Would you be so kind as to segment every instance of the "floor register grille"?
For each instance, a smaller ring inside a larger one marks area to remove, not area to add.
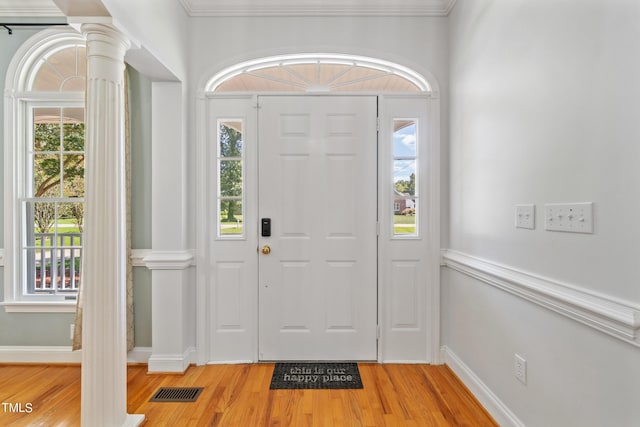
[[[198,397],[202,391],[204,387],[161,387],[153,396],[150,400],[150,402],[196,402]]]

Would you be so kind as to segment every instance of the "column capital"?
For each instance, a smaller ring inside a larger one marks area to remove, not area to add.
[[[102,40],[106,42],[110,39],[116,42],[121,43],[125,51],[130,47],[131,43],[129,39],[119,30],[112,25],[101,23],[83,23],[81,27],[82,34],[89,40]]]
[[[109,80],[116,81],[122,80],[122,74],[114,75],[107,71],[117,69],[119,72],[124,66],[124,57],[131,44],[130,40],[121,32],[113,26],[105,24],[87,23],[81,26],[82,33],[86,39],[88,69],[87,70],[87,79],[98,78],[105,78]],[[105,63],[106,60],[109,64]]]

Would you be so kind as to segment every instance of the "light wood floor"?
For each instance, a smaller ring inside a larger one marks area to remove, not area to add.
[[[447,366],[359,364],[364,390],[268,390],[273,369],[273,364],[254,364],[250,365],[213,365],[189,368],[185,375],[148,375],[145,366],[129,366],[128,371],[128,412],[146,414],[145,426],[236,426],[241,427],[282,426],[320,426],[324,427],[355,426],[381,427],[386,426],[493,426],[497,425]],[[26,366],[0,365],[0,401],[14,404],[20,403],[22,410],[27,411],[29,402],[32,407],[32,412],[12,413],[7,405],[0,406],[0,426],[75,426],[80,424],[80,368],[76,366],[36,365]],[[147,402],[160,386],[200,386],[204,389],[196,403],[153,403]]]

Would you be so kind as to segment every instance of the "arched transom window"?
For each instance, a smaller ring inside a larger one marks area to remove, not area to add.
[[[85,88],[86,62],[86,56],[84,43],[77,43],[69,46],[65,46],[60,49],[49,52],[40,59],[37,72],[33,73],[33,79],[30,90],[41,92],[84,92]]]
[[[371,58],[348,55],[331,55],[306,54],[280,56],[245,62],[229,68],[214,76],[205,87],[208,92],[307,92],[316,93],[329,92],[408,92],[413,93],[430,92],[431,88],[424,78],[410,69],[391,62]]]

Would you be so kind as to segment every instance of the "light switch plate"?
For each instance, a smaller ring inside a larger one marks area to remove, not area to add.
[[[517,228],[534,229],[535,227],[535,205],[531,204],[520,204],[515,206],[515,225]]]
[[[546,204],[544,209],[545,219],[545,229],[549,231],[556,231],[593,234],[593,202],[586,202],[584,203],[562,203]]]

